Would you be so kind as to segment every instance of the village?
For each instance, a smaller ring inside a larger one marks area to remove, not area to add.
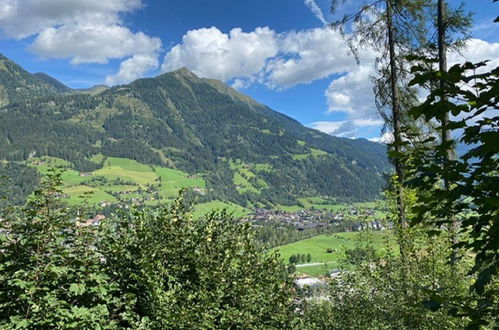
[[[375,209],[365,208],[361,209],[347,206],[345,208],[335,211],[320,209],[304,209],[293,212],[289,212],[280,210],[259,208],[255,209],[248,217],[241,219],[242,222],[248,222],[255,226],[264,225],[268,225],[288,227],[293,227],[301,231],[313,229],[322,229],[335,228],[339,231],[359,231],[368,229],[377,230],[383,230],[392,226],[392,224],[385,221],[385,217],[377,213]]]

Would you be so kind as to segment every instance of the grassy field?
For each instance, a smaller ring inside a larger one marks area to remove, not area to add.
[[[216,210],[227,209],[228,213],[232,213],[237,217],[241,217],[249,213],[250,210],[236,204],[231,203],[227,203],[219,201],[209,201],[211,202],[196,204],[193,214],[194,218],[200,217],[212,211],[212,210]]]
[[[63,192],[69,196],[68,203],[74,205],[79,204],[83,202],[86,198],[82,198],[85,193],[90,193],[88,199],[86,199],[87,203],[92,204],[99,203],[97,202],[104,201],[112,202],[117,201],[115,197],[99,189],[92,187],[77,185],[79,186],[74,186],[63,189]]]
[[[179,189],[193,189],[202,194],[205,193],[206,184],[201,174],[190,175],[180,170],[142,164],[134,160],[97,155],[90,160],[96,163],[103,163],[103,167],[90,173],[81,173],[72,169],[70,163],[61,159],[50,157],[34,158],[29,163],[38,169],[40,173],[46,174],[50,168],[63,167],[62,179],[64,183],[63,191],[69,196],[69,203],[73,205],[83,202],[81,196],[86,192],[92,194],[86,201],[91,204],[102,202],[115,202],[117,198],[126,200],[139,197],[135,190],[145,190],[152,186],[152,198],[146,201],[147,206],[170,201],[178,195]],[[269,185],[257,176],[259,171],[273,171],[272,165],[263,163],[253,164],[236,161],[231,161],[230,166],[234,171],[233,181],[240,193],[247,192],[259,193]],[[294,212],[304,209],[325,209],[335,212],[352,206],[337,203],[333,200],[319,197],[307,197],[298,199],[301,205],[284,206],[279,204],[274,207],[289,212]],[[237,216],[242,216],[248,214],[250,210],[239,205],[217,201],[197,205],[195,212],[196,216],[207,213],[213,208],[227,208]],[[354,205],[361,208],[370,207],[375,207],[377,203],[358,203]],[[312,148],[308,156],[321,156],[323,152]],[[376,210],[377,217],[380,211]],[[261,204],[254,207],[261,207]]]
[[[194,188],[205,189],[206,187],[205,181],[200,177],[191,177],[186,173],[179,170],[172,169],[160,167],[155,167],[155,172],[161,179],[160,195],[164,198],[169,198],[176,197],[180,189],[187,188]]]
[[[157,176],[151,167],[140,163],[136,161],[128,159],[110,157],[105,161],[102,169],[92,172],[93,176],[102,176],[108,179],[113,180],[119,178],[126,181],[131,181],[136,183],[143,187],[147,184],[154,184]]]
[[[316,265],[304,267],[298,267],[296,272],[312,275],[324,274],[324,264],[327,264],[328,269],[338,268],[339,261],[342,256],[345,249],[354,248],[357,242],[361,239],[369,239],[378,251],[383,252],[389,248],[393,248],[395,243],[393,238],[387,231],[375,231],[368,234],[364,233],[352,232],[337,233],[328,235],[321,235],[278,247],[271,251],[278,251],[282,259],[287,263],[291,255],[298,254],[311,254],[312,258],[311,263],[320,263],[320,265]],[[332,249],[333,253],[328,253],[326,249]]]
[[[295,212],[304,209],[317,209],[328,210],[333,212],[337,212],[341,210],[347,209],[351,207],[351,205],[343,204],[339,204],[331,200],[326,200],[320,197],[307,197],[303,198],[299,198],[298,201],[304,206],[294,205],[278,205],[276,208],[283,211],[290,212]]]
[[[73,205],[78,204],[84,200],[80,197],[85,193],[91,193],[88,203],[93,204],[104,201],[113,202],[117,200],[111,193],[116,193],[123,199],[129,199],[140,196],[132,192],[140,188],[144,189],[148,186],[154,186],[161,200],[150,201],[154,204],[170,200],[178,195],[179,190],[186,188],[195,188],[202,192],[206,187],[204,179],[200,176],[192,175],[178,170],[161,167],[154,167],[142,164],[134,160],[110,157],[105,160],[102,168],[84,175],[79,172],[69,168],[71,164],[63,160],[51,157],[31,160],[31,165],[36,167],[40,173],[45,174],[51,169],[58,166],[64,168],[62,178],[64,185],[63,190],[69,197],[68,202]],[[95,158],[96,163],[104,159]],[[121,180],[121,184],[116,183],[116,180]],[[93,180],[103,180],[93,182],[89,184]]]
[[[233,182],[237,187],[238,191],[242,193],[247,192],[252,192],[257,194],[261,193],[261,190],[267,188],[268,184],[263,180],[259,178],[254,179],[258,171],[265,171],[270,172],[273,170],[270,164],[261,163],[253,164],[245,163],[238,161],[231,161],[230,166],[234,172]],[[253,179],[256,181],[251,182],[249,181]]]

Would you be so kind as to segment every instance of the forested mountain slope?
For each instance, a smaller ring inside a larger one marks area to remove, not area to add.
[[[385,146],[367,141],[333,137],[305,127],[296,121],[259,103],[216,80],[199,78],[187,69],[182,69],[153,78],[139,79],[128,85],[116,86],[95,95],[74,92],[68,93],[66,89],[53,87],[61,85],[30,74],[4,57],[0,57],[0,92],[2,104],[0,111],[0,159],[21,162],[33,157],[48,155],[69,161],[76,171],[87,172],[102,168],[105,157],[129,158],[145,164],[174,168],[204,177],[208,193],[202,198],[232,201],[244,205],[295,204],[298,197],[311,196],[332,197],[341,200],[364,200],[377,198],[383,183],[382,174],[389,169]]]

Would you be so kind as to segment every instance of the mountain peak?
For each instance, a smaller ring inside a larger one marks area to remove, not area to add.
[[[182,67],[182,68],[176,70],[172,72],[171,73],[177,77],[188,78],[186,79],[195,80],[199,80],[200,78],[186,67]]]
[[[44,82],[52,86],[58,90],[62,92],[70,92],[72,89],[67,86],[61,82],[47,74],[42,72],[37,72],[39,73],[32,74],[42,80]]]

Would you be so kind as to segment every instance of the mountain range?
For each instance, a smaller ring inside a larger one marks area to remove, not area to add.
[[[0,159],[5,162],[29,165],[31,160],[46,156],[63,160],[69,169],[82,173],[97,171],[106,165],[106,159],[127,159],[156,168],[176,169],[189,176],[202,178],[206,184],[200,198],[205,201],[217,200],[235,203],[246,207],[255,206],[296,205],[302,198],[315,197],[339,201],[363,201],[377,198],[384,183],[383,174],[390,170],[384,145],[361,139],[339,138],[305,127],[295,120],[260,103],[217,80],[200,78],[186,68],[151,78],[139,79],[129,84],[110,87],[100,86],[87,90],[74,90],[44,73],[31,74],[4,56],[0,55]]]

